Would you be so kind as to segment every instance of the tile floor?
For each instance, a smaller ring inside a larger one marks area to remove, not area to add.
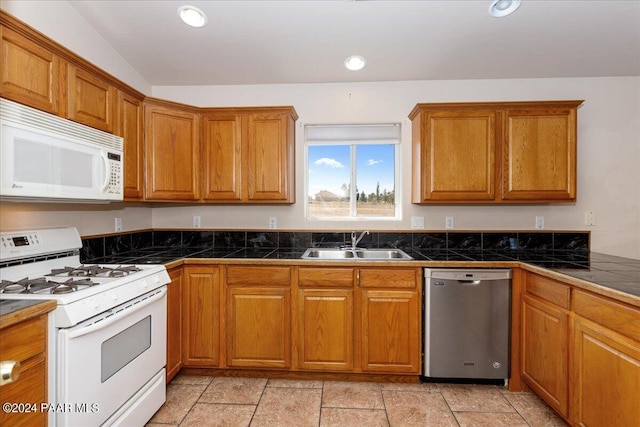
[[[490,427],[509,426],[567,426],[534,394],[508,392],[504,387],[481,385],[432,384],[409,384],[294,380],[195,376],[178,375],[167,387],[167,401],[148,423],[146,427],[189,426],[249,426],[253,427],[306,426],[374,427],[379,426],[484,426]]]

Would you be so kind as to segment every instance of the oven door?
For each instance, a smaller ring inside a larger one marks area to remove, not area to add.
[[[99,426],[123,406],[132,407],[133,396],[164,369],[166,354],[166,287],[162,287],[71,328],[59,330],[58,339],[56,401],[56,426]],[[153,394],[158,402],[138,402],[139,408],[148,412],[147,421],[164,402],[164,375],[162,375],[162,391],[160,399],[157,393]]]

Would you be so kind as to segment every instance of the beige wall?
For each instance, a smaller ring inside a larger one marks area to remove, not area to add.
[[[374,83],[187,87],[153,87],[153,96],[200,106],[294,105],[300,117],[297,124],[296,159],[297,204],[286,207],[216,206],[212,207],[165,207],[153,209],[153,227],[191,226],[193,215],[202,216],[202,227],[234,228],[239,227],[266,228],[270,217],[276,217],[280,229],[410,229],[410,216],[424,216],[426,229],[444,229],[445,216],[454,216],[456,230],[534,229],[535,216],[545,216],[545,229],[558,230],[592,230],[592,249],[603,252],[640,258],[640,77],[624,78],[585,78],[506,80],[384,82]],[[548,99],[585,99],[578,113],[578,203],[569,205],[480,206],[418,206],[410,203],[410,123],[406,116],[418,102],[490,101],[511,100],[543,100]],[[352,222],[309,221],[304,218],[304,185],[305,179],[303,125],[315,123],[373,123],[377,122],[399,122],[403,124],[401,146],[402,181],[399,192],[403,199],[401,220],[381,222],[362,221]],[[584,226],[584,212],[592,209],[596,215],[596,226]]]
[[[1,0],[1,7],[141,91],[157,97],[203,106],[294,105],[300,117],[297,130],[297,203],[292,206],[266,207],[244,206],[176,206],[115,203],[106,205],[0,203],[0,230],[76,225],[84,236],[112,232],[115,217],[122,217],[124,230],[155,228],[191,227],[193,215],[201,215],[203,228],[266,228],[270,217],[277,217],[279,229],[388,229],[409,230],[411,216],[424,216],[426,229],[443,230],[445,216],[454,216],[457,230],[534,229],[535,216],[543,215],[548,230],[592,230],[592,250],[640,259],[640,77],[507,80],[385,82],[377,83],[185,87],[152,87],[64,1],[29,1]],[[575,205],[521,206],[418,206],[410,204],[410,125],[406,116],[417,102],[536,100],[547,99],[585,99],[578,113],[578,201]],[[304,220],[304,186],[303,125],[309,123],[372,123],[377,122],[402,122],[402,181],[398,193],[403,197],[401,221],[381,222],[319,222]],[[584,225],[585,210],[595,210],[597,224],[591,228]]]

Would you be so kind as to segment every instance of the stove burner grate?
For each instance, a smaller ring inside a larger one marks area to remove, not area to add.
[[[81,277],[123,277],[135,272],[142,270],[134,265],[128,266],[108,267],[96,265],[81,265],[77,267],[71,267],[65,266],[64,268],[52,269],[49,275],[52,276]]]
[[[76,291],[80,286],[87,287],[99,285],[88,278],[82,279],[69,279],[61,283],[48,280],[44,277],[40,277],[34,279],[24,278],[17,281],[11,281],[3,280],[0,284],[0,294],[17,294],[21,293],[26,294],[44,293],[57,294],[68,293]]]

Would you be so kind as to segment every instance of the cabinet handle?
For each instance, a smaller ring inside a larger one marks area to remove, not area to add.
[[[0,364],[0,386],[14,382],[18,379],[20,372],[20,368],[21,366],[19,361],[2,361]]]
[[[358,268],[356,271],[356,284],[359,289],[360,286],[360,271]]]

